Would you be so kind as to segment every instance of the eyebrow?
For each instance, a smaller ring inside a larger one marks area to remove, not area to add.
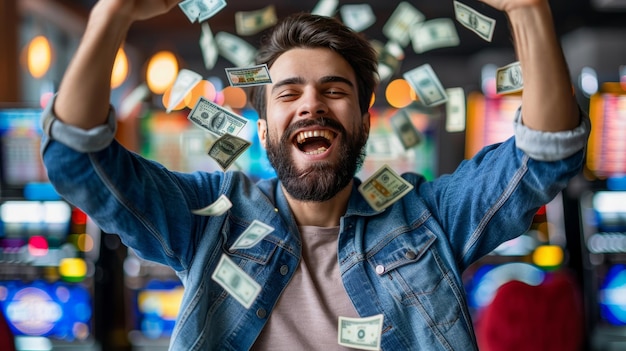
[[[300,77],[291,77],[280,81],[276,82],[271,89],[272,93],[279,88],[286,85],[299,84],[304,84],[305,82],[304,78]],[[346,84],[351,87],[355,86],[351,81],[343,77],[339,76],[325,76],[321,78],[320,77],[319,82],[323,84],[326,83],[338,82]]]

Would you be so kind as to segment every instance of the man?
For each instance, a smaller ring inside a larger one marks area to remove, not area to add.
[[[115,54],[132,22],[167,12],[177,0],[100,0],[92,11],[82,43],[67,70],[56,98],[44,113],[43,158],[54,186],[64,197],[88,213],[106,232],[117,234],[142,257],[172,266],[186,288],[170,348],[174,350],[313,350],[348,349],[338,345],[338,337],[346,339],[348,345],[393,350],[467,350],[477,348],[463,290],[460,272],[503,242],[524,233],[537,209],[552,199],[580,169],[589,128],[588,118],[581,118],[572,95],[568,72],[554,32],[547,0],[484,0],[508,14],[524,76],[523,117],[518,111],[515,138],[486,148],[452,173],[429,183],[417,174],[402,175],[415,188],[385,210],[377,211],[369,206],[357,188],[361,181],[354,177],[369,130],[368,106],[376,81],[376,56],[365,40],[330,18],[305,15],[293,16],[280,23],[260,51],[257,61],[269,65],[273,84],[253,90],[250,96],[260,116],[257,130],[279,177],[254,184],[241,172],[175,173],[127,151],[113,139],[115,122],[108,103],[110,74]],[[252,247],[240,248],[235,242],[255,220],[274,229]],[[234,204],[225,214],[207,217],[190,213],[215,201],[223,194]],[[337,328],[339,318],[356,318],[355,330]]]

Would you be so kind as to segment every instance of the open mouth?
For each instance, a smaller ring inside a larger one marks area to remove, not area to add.
[[[297,147],[304,153],[308,155],[316,155],[324,153],[331,145],[336,136],[335,132],[325,129],[320,130],[314,130],[304,131],[297,133],[295,139]]]

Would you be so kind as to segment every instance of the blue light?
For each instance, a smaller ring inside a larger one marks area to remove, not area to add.
[[[615,325],[626,325],[626,265],[622,264],[616,264],[610,268],[599,291],[599,299],[601,316],[609,323]]]

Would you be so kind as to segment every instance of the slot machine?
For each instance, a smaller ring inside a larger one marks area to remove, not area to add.
[[[605,83],[602,87],[601,91],[591,96],[589,114],[592,124],[592,128],[586,161],[587,177],[590,181],[589,189],[580,197],[580,214],[585,288],[584,292],[592,350],[617,350],[626,349],[626,91],[617,83]]]
[[[81,211],[60,198],[48,182],[39,153],[41,134],[39,123],[41,110],[25,108],[2,108],[0,112],[0,161],[1,165],[0,234],[0,308],[14,336],[17,350],[99,350],[100,346],[93,332],[94,324],[93,283],[94,263],[97,259],[99,231]]]

